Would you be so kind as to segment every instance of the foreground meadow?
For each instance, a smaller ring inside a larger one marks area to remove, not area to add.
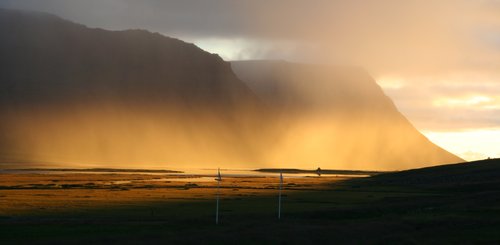
[[[215,210],[216,182],[213,176],[198,176],[131,174],[100,174],[80,173],[44,174],[22,173],[0,175],[0,244],[142,244],[146,243],[205,244],[221,243],[226,244],[326,243],[351,244],[390,244],[495,243],[500,241],[500,185],[496,177],[488,173],[498,173],[499,163],[486,165],[462,165],[458,170],[452,169],[394,173],[365,178],[347,178],[331,176],[311,177],[285,176],[283,195],[282,220],[277,219],[279,177],[275,176],[259,177],[225,177],[221,183],[220,224],[215,226]],[[460,178],[444,177],[435,173],[452,173]],[[473,173],[465,175],[459,171]]]

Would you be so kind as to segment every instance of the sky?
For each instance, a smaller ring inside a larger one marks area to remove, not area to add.
[[[500,157],[500,78],[500,0],[435,0],[431,1],[409,0],[182,0],[0,0],[0,7],[33,10],[48,12],[88,26],[113,30],[132,29],[145,29],[194,43],[207,51],[217,53],[226,60],[257,59],[282,59],[291,61],[355,65],[365,68],[393,100],[400,111],[422,132],[435,143],[467,160],[482,159],[488,157]]]

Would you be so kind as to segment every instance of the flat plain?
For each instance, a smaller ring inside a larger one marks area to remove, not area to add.
[[[366,244],[440,244],[447,243],[464,244],[477,243],[489,244],[500,242],[500,182],[499,160],[488,160],[475,163],[467,163],[377,175],[372,177],[350,178],[332,176],[310,177],[284,176],[282,219],[277,218],[279,177],[275,176],[223,177],[220,190],[220,224],[215,226],[215,199],[217,190],[214,176],[185,176],[172,174],[70,173],[5,173],[0,175],[0,240],[2,244],[129,244],[160,243],[190,244],[241,243],[245,244],[308,243]]]

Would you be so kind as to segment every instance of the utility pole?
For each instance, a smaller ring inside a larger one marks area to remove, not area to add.
[[[282,194],[283,178],[282,172],[280,172],[280,179],[279,190],[278,211],[278,218],[280,221],[281,217],[281,204]]]
[[[219,201],[220,195],[219,191],[220,187],[220,183],[222,180],[220,172],[220,167],[218,170],[217,178],[215,179],[217,182],[216,202],[216,211],[215,220],[216,226],[219,222]]]

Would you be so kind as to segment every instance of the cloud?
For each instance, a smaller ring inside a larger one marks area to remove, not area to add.
[[[269,47],[266,52],[273,58],[278,52],[284,59],[292,56],[282,48],[292,42],[298,47],[308,47],[293,51],[294,59],[307,58],[327,62],[352,63],[363,66],[375,74],[383,74],[389,72],[407,73],[436,72],[457,69],[497,69],[496,64],[500,63],[500,12],[499,1],[440,0],[430,1],[408,0],[404,1],[392,0],[247,0],[240,1],[228,0],[147,0],[143,1],[127,0],[4,0],[0,5],[6,7],[47,11],[90,26],[111,29],[143,28],[186,39],[196,42],[208,38],[225,40],[232,39],[242,39],[253,40],[255,45],[244,47],[246,53],[253,53],[261,59],[263,46]]]
[[[381,77],[377,80],[384,87],[387,94],[397,102],[397,107],[414,123],[416,127],[423,130],[440,131],[455,131],[470,130],[476,128],[491,128],[500,126],[500,87],[498,83],[495,79],[496,75],[482,74],[471,74],[463,73],[459,76],[456,72],[448,75],[425,77]]]

